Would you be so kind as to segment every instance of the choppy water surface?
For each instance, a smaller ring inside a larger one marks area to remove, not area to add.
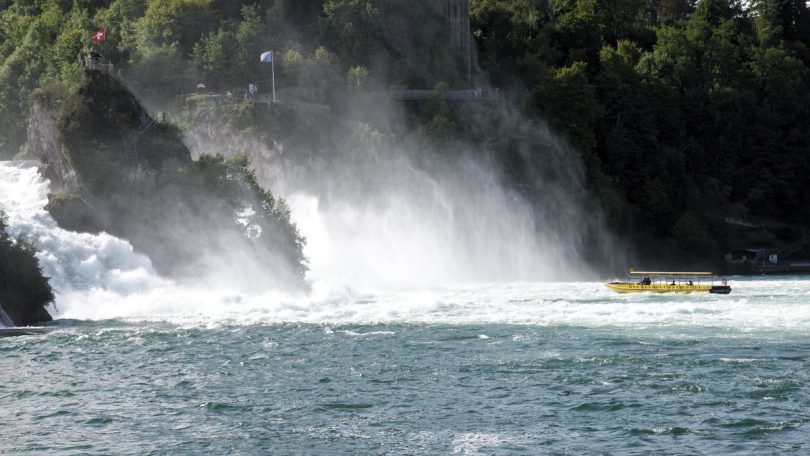
[[[266,321],[211,318],[199,313],[193,324],[185,312],[175,321],[143,321],[124,319],[93,321],[64,320],[45,334],[0,338],[0,429],[0,453],[112,454],[266,454],[535,454],[541,452],[568,454],[616,453],[795,453],[808,451],[810,317],[804,300],[810,290],[810,280],[741,280],[731,296],[618,296],[593,284],[483,285],[425,293],[421,320],[406,312],[418,306],[410,293],[362,297],[332,304],[349,308],[394,307],[401,298],[406,318],[390,317],[379,323],[360,322],[279,323],[268,313]]]

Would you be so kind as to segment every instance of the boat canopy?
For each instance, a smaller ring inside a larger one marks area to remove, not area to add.
[[[639,271],[631,270],[630,273],[631,275],[656,276],[663,276],[667,277],[680,276],[713,276],[714,274],[710,272],[673,272],[651,271]]]

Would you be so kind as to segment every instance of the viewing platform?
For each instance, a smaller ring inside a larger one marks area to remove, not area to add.
[[[449,90],[443,93],[443,99],[449,101],[479,102],[496,101],[502,101],[500,90],[496,88],[475,88],[477,89]],[[398,101],[418,101],[428,99],[434,95],[435,90],[395,90],[386,92]]]

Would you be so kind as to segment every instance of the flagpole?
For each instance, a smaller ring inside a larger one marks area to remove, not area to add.
[[[272,84],[273,100],[275,103],[276,99],[275,85],[274,72],[274,62],[275,58],[274,51],[271,51],[271,64]]]

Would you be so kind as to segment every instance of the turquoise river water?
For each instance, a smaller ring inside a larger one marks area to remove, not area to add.
[[[810,345],[806,304],[777,305],[778,294],[750,299],[751,293],[713,299],[687,297],[672,301],[638,298],[659,320],[623,324],[613,312],[619,297],[545,302],[527,287],[526,300],[498,305],[535,310],[539,318],[534,323],[466,322],[447,316],[443,322],[393,321],[378,324],[248,323],[173,324],[159,321],[62,321],[44,333],[0,339],[0,429],[0,454],[484,454],[796,454],[808,451],[810,396],[808,360]],[[566,308],[565,313],[592,313],[592,322],[541,321],[549,307]],[[431,317],[437,321],[477,293],[471,292],[458,302],[439,300]],[[764,314],[761,321],[734,319],[736,306],[755,307]],[[810,287],[810,282],[797,280],[745,283],[765,287]]]

